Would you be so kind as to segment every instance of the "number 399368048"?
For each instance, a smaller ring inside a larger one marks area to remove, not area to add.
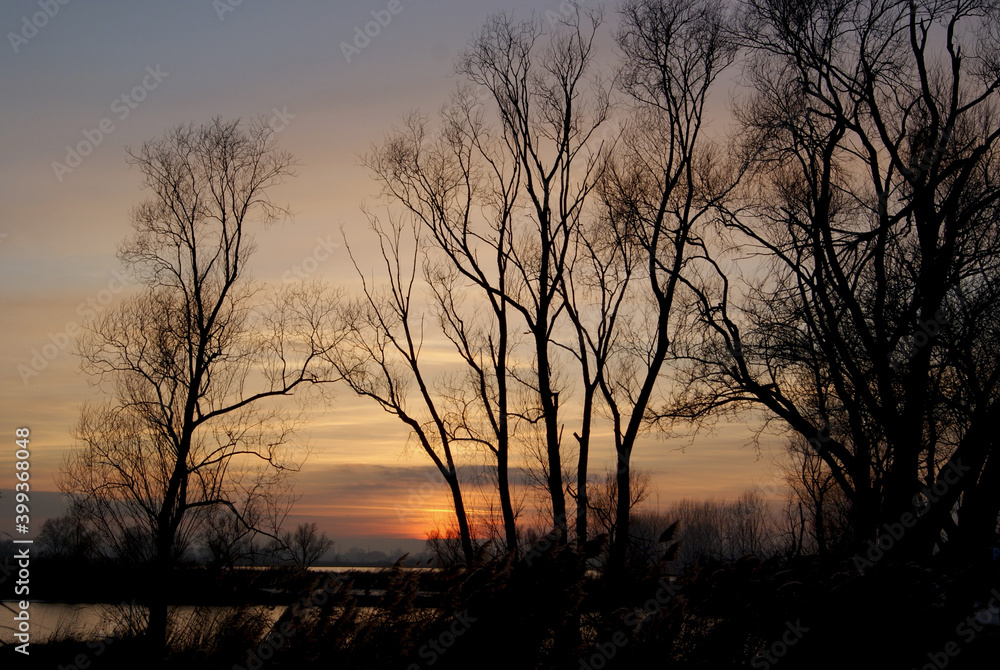
[[[17,481],[15,488],[16,492],[15,497],[16,504],[15,509],[15,524],[26,526],[29,522],[29,509],[28,504],[30,487],[29,483],[30,475],[30,466],[29,461],[30,453],[28,448],[30,432],[28,428],[18,428],[15,432],[17,449],[15,453],[15,476]]]

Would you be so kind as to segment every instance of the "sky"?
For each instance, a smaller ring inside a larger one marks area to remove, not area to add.
[[[559,11],[559,3],[408,0],[348,2],[253,0],[129,0],[10,0],[1,4],[0,95],[0,302],[4,316],[0,354],[0,435],[6,435],[11,448],[0,450],[0,491],[13,489],[15,428],[30,427],[32,484],[35,491],[56,491],[55,475],[73,444],[70,433],[83,402],[102,394],[79,370],[74,334],[87,317],[110,308],[130,290],[116,256],[116,245],[129,234],[128,210],[143,199],[138,172],[126,163],[126,151],[180,123],[264,115],[279,129],[278,143],[300,161],[296,176],[272,193],[295,212],[291,221],[259,233],[253,276],[277,284],[302,275],[350,286],[354,272],[339,241],[341,227],[351,239],[362,239],[366,224],[360,205],[377,201],[377,188],[358,159],[410,110],[434,114],[457,84],[452,61],[492,12],[504,9],[519,18]],[[381,410],[341,388],[330,403],[312,409],[302,435],[312,451],[295,481],[299,498],[290,521],[314,520],[337,541],[393,548],[403,538],[423,539],[427,531],[449,521],[449,500],[425,455],[406,447],[406,430]],[[650,504],[663,508],[682,498],[733,498],[751,485],[774,486],[772,459],[781,438],[767,438],[760,452],[748,446],[755,425],[722,424],[691,439],[644,438],[634,453],[633,464],[650,472],[656,492]],[[606,442],[594,446],[593,473],[611,463],[613,447]],[[0,532],[11,532],[14,505],[5,495]],[[384,23],[367,43],[356,37],[366,24],[381,17]],[[599,44],[605,68],[614,57],[606,29]],[[712,114],[724,120],[727,95],[721,95]],[[362,266],[370,249],[360,241],[357,250]]]

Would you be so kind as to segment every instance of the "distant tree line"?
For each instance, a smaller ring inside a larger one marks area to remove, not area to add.
[[[204,526],[190,543],[178,547],[179,560],[226,569],[242,566],[259,565],[290,565],[307,569],[325,557],[331,557],[335,543],[313,523],[298,524],[293,531],[284,531],[278,539],[264,542],[243,526],[232,522],[229,518],[222,518]],[[71,513],[66,515],[47,519],[42,525],[36,541],[39,555],[45,559],[85,565],[95,561],[111,561],[126,565],[142,565],[150,561],[152,549],[148,541],[137,529],[129,535],[129,541],[120,540],[112,544],[104,543],[105,536],[92,521],[78,514]]]

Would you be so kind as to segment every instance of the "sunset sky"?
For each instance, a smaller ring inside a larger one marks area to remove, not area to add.
[[[14,428],[31,428],[33,489],[55,492],[54,475],[71,444],[70,432],[82,402],[100,393],[80,374],[72,334],[86,316],[123,296],[115,245],[129,233],[128,209],[143,199],[138,172],[126,165],[125,150],[180,123],[259,115],[275,117],[279,143],[301,161],[296,176],[273,194],[295,212],[293,221],[256,234],[260,248],[253,260],[255,278],[277,284],[314,267],[310,276],[353,287],[355,273],[338,241],[343,226],[362,265],[373,263],[360,204],[376,202],[377,187],[357,159],[410,109],[435,113],[456,85],[452,62],[490,13],[504,8],[520,19],[558,9],[558,3],[400,0],[401,9],[367,46],[346,56],[342,46],[389,1],[342,2],[254,0],[88,1],[50,2],[59,10],[35,29],[31,17],[42,11],[37,0],[13,0],[0,4],[0,77],[3,81],[0,168],[0,289],[4,318],[2,356],[2,426],[10,447],[0,452],[0,490],[13,489]],[[426,530],[449,519],[449,500],[438,480],[428,458],[406,445],[406,434],[397,421],[344,388],[329,405],[315,406],[303,435],[313,451],[296,480],[300,498],[294,515],[316,519],[338,541],[351,543],[382,538],[423,538]],[[633,464],[651,472],[660,508],[682,498],[733,497],[752,485],[774,485],[772,459],[781,438],[766,438],[761,454],[747,445],[756,425],[724,425],[691,441],[647,436],[634,453]],[[612,444],[596,443],[591,471],[600,473],[612,458]],[[74,165],[66,147],[87,142],[97,145],[70,170],[52,164]],[[602,67],[610,68],[614,57],[606,24],[602,39]],[[11,532],[13,510],[10,500],[3,499],[3,532]],[[326,261],[312,261],[318,247],[333,249]],[[724,95],[716,114],[725,117]]]

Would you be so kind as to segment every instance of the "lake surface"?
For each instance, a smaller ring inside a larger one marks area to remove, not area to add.
[[[30,606],[31,642],[40,643],[52,638],[74,637],[88,640],[97,639],[113,634],[118,626],[127,625],[130,619],[133,624],[145,614],[145,607],[104,604],[84,604],[32,601]],[[178,606],[170,608],[178,620],[178,625],[196,621],[201,625],[213,617],[225,616],[233,608],[223,606],[213,607]],[[13,617],[14,613],[4,608],[4,604],[12,607],[17,611],[15,601],[0,601],[0,641],[8,643],[14,641]],[[324,573],[375,572],[389,569],[384,567],[355,567],[323,566],[310,568],[311,571]],[[273,620],[277,619],[284,610],[283,606],[268,608]],[[406,567],[404,571],[436,570],[436,568]]]
[[[31,643],[41,643],[53,637],[57,639],[70,636],[80,639],[95,640],[113,634],[117,626],[130,616],[134,618],[145,608],[133,607],[130,612],[124,607],[115,605],[32,602],[30,607]],[[179,606],[171,608],[179,625],[190,624],[200,626],[206,625],[213,617],[225,616],[232,608],[226,607],[206,607]],[[14,642],[12,623],[13,613],[0,606],[0,640],[7,643]],[[979,621],[987,625],[1000,626],[1000,611],[994,608],[979,611]],[[284,606],[267,608],[273,622],[283,613]],[[343,571],[335,568],[324,571]]]
[[[58,639],[70,637],[78,639],[95,640],[111,635],[121,626],[136,627],[146,612],[144,607],[101,604],[80,604],[40,602],[34,601],[30,604],[31,643],[41,643],[53,638]],[[177,606],[170,608],[179,626],[189,624],[205,625],[215,618],[224,616],[233,608],[225,607],[209,607]],[[7,643],[14,642],[13,613],[0,606],[0,640]],[[276,621],[285,607],[269,607],[269,615]],[[13,603],[4,601],[8,606]]]

